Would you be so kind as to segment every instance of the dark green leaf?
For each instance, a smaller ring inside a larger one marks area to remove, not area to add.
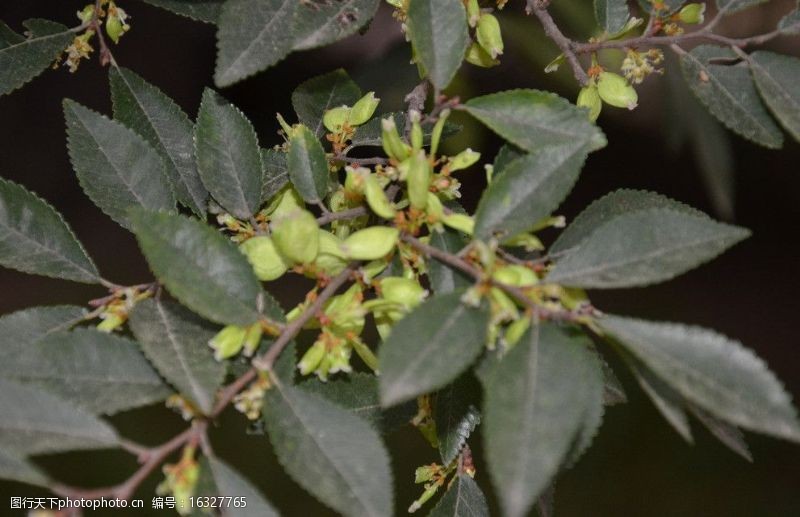
[[[433,509],[428,517],[487,517],[490,515],[485,497],[480,488],[470,476],[466,474],[457,474],[456,478],[445,494]]]
[[[597,321],[601,327],[618,341],[680,395],[716,417],[743,428],[794,441],[800,441],[800,426],[789,396],[775,376],[758,357],[739,343],[707,329],[677,324],[650,322],[616,316],[607,316]]]
[[[104,422],[80,407],[75,406],[63,399],[32,386],[26,386],[0,377],[0,413],[3,417],[0,421],[0,449],[6,453],[15,456],[82,449],[98,449],[114,447],[118,442],[118,438],[114,430]]]
[[[634,358],[628,358],[628,363],[638,382],[659,412],[675,431],[685,440],[689,443],[693,443],[693,439],[689,420],[685,410],[685,402],[681,396],[642,363]]]
[[[328,162],[323,148],[312,131],[305,126],[298,126],[289,141],[290,145],[287,157],[287,164],[290,180],[298,192],[306,202],[312,203],[320,201],[327,195],[329,176]]]
[[[627,395],[622,384],[608,363],[601,358],[600,361],[603,373],[604,383],[603,404],[609,406],[626,403],[628,402]]]
[[[783,33],[795,35],[800,33],[800,6],[796,9],[784,17],[779,23],[778,27]]]
[[[731,130],[752,141],[769,148],[780,148],[783,143],[783,135],[763,106],[752,77],[747,67],[713,64],[714,60],[731,60],[737,55],[728,49],[705,45],[696,48],[681,57],[681,64],[684,75],[691,89],[712,114]]]
[[[246,503],[245,507],[233,505],[226,507],[224,514],[227,517],[278,517],[279,513],[253,484],[239,473],[217,457],[212,456],[207,458],[216,488],[216,495],[220,497],[243,498]]]
[[[584,341],[569,336],[555,325],[546,324],[534,328],[498,362],[490,365],[481,379],[484,385],[483,428],[485,447],[489,470],[505,515],[515,517],[526,515],[537,498],[547,487],[561,466],[572,445],[579,437],[586,424],[587,414],[602,394],[602,374],[596,359],[587,349]]]
[[[306,81],[296,88],[292,94],[292,104],[300,122],[309,127],[317,138],[321,138],[326,132],[323,122],[323,114],[329,109],[343,105],[351,106],[361,98],[361,91],[357,84],[353,81],[343,69],[338,69],[327,74],[316,77]]]
[[[64,111],[67,125],[68,147],[71,162],[84,191],[100,209],[125,228],[130,229],[129,210],[133,207],[143,207],[149,210],[175,210],[175,200],[161,157],[143,138],[118,122],[109,119],[71,100],[64,99]]]
[[[753,462],[753,458],[748,446],[744,439],[743,433],[736,427],[714,417],[702,410],[689,404],[689,409],[696,418],[707,428],[710,433],[731,450],[749,462]]]
[[[246,219],[254,215],[260,207],[264,171],[258,139],[252,125],[243,113],[211,89],[205,89],[203,96],[195,129],[194,143],[198,170],[204,185],[219,204],[233,215],[239,218]]]
[[[464,273],[454,269],[434,259],[428,263],[428,274],[433,292],[437,294],[445,294],[460,289],[469,287],[474,283],[472,279]],[[466,244],[465,240],[457,231],[450,229],[446,229],[442,232],[432,232],[429,245],[452,254],[458,253]]]
[[[266,202],[276,194],[288,183],[289,179],[286,152],[270,149],[262,149],[261,154],[265,170],[264,172],[261,199],[262,204]]]
[[[303,390],[278,384],[266,394],[264,416],[269,436],[280,462],[292,478],[321,501],[335,510],[348,516],[369,516],[380,517],[392,514],[392,478],[387,452],[377,433],[370,425],[347,410]]]
[[[600,27],[606,34],[615,34],[622,30],[630,17],[630,13],[626,0],[594,0],[594,6],[595,16]]]
[[[703,215],[696,215],[671,209],[658,208],[630,212],[616,217],[602,225],[583,241],[577,249],[558,261],[547,277],[547,281],[575,287],[602,288],[639,287],[671,279],[710,260],[749,235],[749,230],[738,227],[716,222]]]
[[[0,479],[12,480],[29,484],[41,486],[45,487],[49,485],[49,481],[44,473],[43,473],[32,464],[22,457],[10,453],[0,449]]]
[[[0,20],[0,50],[13,45],[24,42],[25,38],[11,29],[6,23]]]
[[[478,404],[480,399],[480,390],[473,376],[465,375],[438,392],[435,398],[434,412],[439,449],[443,465],[448,465],[458,456],[469,437],[480,422],[480,412],[474,404]]]
[[[512,237],[531,228],[542,219],[551,214],[566,197],[577,180],[589,150],[585,147],[571,147],[563,146],[547,148],[532,154],[518,158],[504,168],[502,175],[491,182],[483,194],[475,214],[475,237],[485,240],[498,235],[503,239]]]
[[[134,232],[153,272],[179,301],[202,316],[221,324],[250,325],[260,317],[257,308],[260,298],[271,299],[263,291],[247,259],[230,240],[203,223],[178,215],[148,212],[140,210],[133,215]],[[269,302],[268,307],[270,317],[278,317],[273,309],[275,302]]]
[[[28,273],[60,278],[87,283],[98,283],[99,274],[95,266],[72,231],[53,207],[37,196],[16,183],[0,179],[0,265]]]
[[[111,414],[124,410],[149,404],[166,398],[171,392],[141,353],[137,344],[131,340],[90,329],[78,329],[71,332],[54,333],[19,350],[0,364],[0,376],[23,383],[36,385],[56,394],[93,413]]]
[[[504,144],[498,152],[493,163],[493,173],[492,178],[495,179],[500,177],[508,166],[517,159],[525,155],[525,153],[514,146],[509,144]]]
[[[471,99],[465,104],[467,111],[502,137],[521,148],[531,152],[554,146],[564,146],[582,148],[587,145],[594,151],[607,145],[605,137],[598,127],[588,120],[585,111],[553,93],[535,90],[510,90]]]
[[[489,317],[486,307],[474,308],[461,303],[462,290],[434,296],[415,309],[394,326],[391,334],[379,349],[381,402],[385,406],[393,405],[445,386],[467,368],[478,356],[484,348]]]
[[[153,5],[170,11],[176,14],[200,21],[213,24],[217,23],[223,4],[225,0],[143,0],[146,2]]]
[[[719,10],[725,12],[725,14],[729,14],[760,4],[767,2],[769,0],[716,0],[716,3]]]
[[[410,0],[408,4],[407,19],[408,32],[417,57],[434,86],[440,91],[449,85],[463,61],[469,42],[466,10],[461,0]]]
[[[752,54],[749,63],[757,86],[762,98],[774,116],[781,122],[784,127],[796,140],[800,141],[800,90],[797,86],[800,81],[800,59],[794,57],[781,55],[770,52],[760,51]]]
[[[292,50],[305,50],[330,44],[354,33],[367,24],[375,13],[379,4],[379,0],[339,0],[334,2],[300,2],[294,15],[291,35],[294,40]]]
[[[209,340],[214,336],[215,330],[202,320],[179,305],[161,300],[146,300],[138,303],[130,318],[130,325],[146,356],[166,380],[174,386],[203,412],[210,413],[214,405],[216,391],[224,380],[225,372],[224,365],[216,361],[208,344]]]
[[[51,334],[67,330],[73,325],[83,320],[85,311],[82,307],[64,305],[60,306],[49,306],[35,307],[22,310],[0,317],[0,348],[7,357],[13,357],[28,347],[37,343]]]
[[[194,160],[193,125],[188,117],[175,102],[157,88],[128,69],[111,67],[109,72],[109,76],[115,119],[121,122],[147,140],[161,156],[178,201],[189,208],[199,217],[204,218],[207,210],[208,193],[202,183]]]
[[[32,34],[30,38],[20,40],[11,36],[13,31],[4,31],[5,41],[12,44],[0,47],[0,95],[8,94],[34,78],[48,68],[74,37],[67,27],[55,22],[39,19],[25,21]]]

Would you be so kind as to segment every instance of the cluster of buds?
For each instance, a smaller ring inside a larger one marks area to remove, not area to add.
[[[170,495],[174,496],[176,500],[186,502],[194,495],[200,475],[200,467],[195,456],[196,450],[194,446],[188,445],[183,449],[181,458],[176,464],[167,464],[162,468],[165,478],[156,489],[156,493],[161,496]],[[193,510],[192,506],[188,504],[183,504],[176,507],[178,511],[181,515],[187,515]]]
[[[365,303],[365,308],[372,311],[378,331],[383,340],[387,339],[393,326],[409,312],[416,307],[428,296],[428,292],[422,287],[416,279],[401,277],[386,276],[375,281],[375,287],[378,297]]]
[[[121,36],[131,28],[127,22],[128,14],[111,0],[102,0],[98,7],[95,3],[88,4],[80,11],[75,14],[82,21],[82,27],[86,28],[84,32],[74,38],[72,42],[64,51],[66,55],[65,64],[71,73],[76,72],[82,59],[88,59],[94,50],[90,42],[95,35],[97,30],[101,30],[101,21],[105,19],[105,32],[114,43],[118,43]]]
[[[629,49],[622,64],[621,70],[628,81],[632,84],[641,84],[647,76],[653,73],[661,73],[664,72],[656,67],[664,61],[664,56],[663,51],[656,49],[651,49],[646,52],[640,52],[633,49]]]
[[[249,420],[254,421],[260,418],[264,402],[264,395],[271,385],[268,376],[262,373],[257,380],[252,383],[248,388],[240,392],[234,399],[234,408],[245,415]]]
[[[102,320],[96,327],[99,331],[109,333],[119,330],[124,325],[137,302],[149,297],[153,294],[149,286],[143,289],[138,286],[116,290],[109,298],[102,299],[105,303],[100,307],[98,317]]]
[[[370,120],[378,106],[380,99],[376,98],[373,92],[368,92],[351,107],[346,105],[339,106],[326,111],[323,118],[323,124],[329,132],[327,138],[333,145],[334,152],[340,152],[346,144],[352,137],[356,128]]]
[[[263,331],[262,324],[258,322],[246,327],[233,325],[228,325],[221,330],[210,340],[208,344],[214,351],[215,357],[218,361],[232,357],[243,351],[248,356],[252,356],[258,348],[261,342]]]
[[[605,71],[598,67],[593,67],[590,71],[591,81],[580,90],[576,104],[581,107],[587,108],[589,112],[589,118],[594,121],[598,118],[601,112],[603,103],[615,107],[633,110],[638,106],[638,94],[626,78],[614,73]]]
[[[448,476],[456,470],[457,465],[455,462],[447,467],[435,463],[418,467],[415,471],[415,484],[424,484],[424,490],[422,494],[418,499],[414,501],[408,509],[408,513],[414,513],[418,510],[437,493],[440,488],[445,485]]]
[[[467,11],[469,26],[474,29],[474,40],[469,47],[465,58],[467,62],[477,66],[486,68],[495,66],[499,64],[498,57],[503,54],[504,46],[501,29],[497,18],[492,14],[481,10],[478,0],[464,0]],[[498,2],[498,8],[502,9],[506,2]]]

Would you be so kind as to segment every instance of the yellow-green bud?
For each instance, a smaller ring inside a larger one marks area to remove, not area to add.
[[[385,192],[377,180],[373,175],[369,174],[364,176],[364,190],[368,204],[374,213],[385,219],[393,219],[396,213],[396,211],[390,202]]]
[[[366,123],[373,115],[381,99],[376,98],[373,92],[369,92],[357,101],[351,109],[349,121],[351,125],[356,126]]]
[[[339,106],[326,111],[323,116],[323,123],[327,130],[332,133],[339,133],[347,122],[351,115],[351,109],[347,106]]]
[[[416,281],[401,277],[386,277],[381,279],[379,284],[382,298],[401,305],[408,309],[412,309],[421,303],[427,294],[427,291]]]
[[[494,59],[503,53],[504,46],[499,23],[496,17],[491,14],[485,13],[479,16],[477,24],[476,33],[478,42],[485,51]]]
[[[245,355],[252,356],[258,348],[260,344],[263,331],[260,323],[256,323],[247,328],[243,346]]]
[[[118,18],[109,16],[106,20],[106,31],[111,40],[115,43],[118,43],[120,37],[124,32],[123,26]]]
[[[420,123],[421,117],[419,112],[415,110],[411,110],[409,113],[409,117],[412,123],[410,135],[411,142],[413,151],[418,151],[423,148],[424,138],[423,130]]]
[[[102,320],[96,327],[98,331],[108,333],[112,332],[124,324],[126,320],[126,318],[119,314],[112,312],[106,312],[101,316]]]
[[[468,0],[467,4],[467,8],[468,20],[470,27],[475,27],[480,16],[480,8],[478,0]]]
[[[244,345],[248,332],[248,328],[232,325],[228,325],[221,330],[209,341],[209,345],[215,352],[215,359],[219,361],[233,356],[239,353]]]
[[[399,236],[399,230],[395,228],[380,226],[376,226],[357,231],[344,240],[342,250],[349,259],[362,260],[375,260],[383,257],[392,251],[396,244]]]
[[[632,110],[638,105],[638,95],[635,89],[629,85],[626,79],[618,74],[607,72],[602,72],[599,77],[597,85],[599,95],[604,102],[612,106]]]
[[[693,3],[685,5],[680,11],[678,15],[681,22],[688,24],[702,24],[704,21],[704,17],[706,6],[704,3]]]
[[[441,472],[441,468],[437,465],[424,465],[426,466],[418,467],[415,471],[415,484],[425,483],[432,480],[435,475]]]
[[[327,254],[342,259],[347,258],[341,250],[341,246],[343,241],[333,234],[320,228],[318,232],[319,246],[319,254]]]
[[[304,203],[301,197],[297,191],[289,185],[287,185],[273,197],[264,212],[270,215],[274,218],[280,217],[292,212],[297,209],[304,208]]]
[[[441,220],[445,225],[462,232],[468,235],[472,235],[474,231],[474,219],[466,214],[456,213],[451,213],[443,216]]]
[[[441,201],[437,195],[431,192],[428,192],[428,198],[426,207],[426,211],[428,215],[433,217],[435,221],[440,221],[444,216],[444,207]]]
[[[271,238],[264,236],[257,236],[246,241],[240,245],[240,249],[247,257],[252,266],[257,277],[263,281],[269,281],[274,280],[280,277],[287,271],[290,266],[278,252]]]
[[[438,119],[433,129],[431,137],[431,141],[430,152],[432,156],[436,155],[441,138],[445,123],[450,114],[450,109],[444,109],[440,114]]]
[[[521,337],[523,336],[530,326],[530,319],[526,317],[521,317],[510,324],[507,328],[503,338],[508,348],[512,347],[517,344]]]
[[[315,217],[308,210],[298,209],[275,220],[272,226],[272,236],[274,244],[281,255],[293,263],[306,264],[313,262],[319,251],[319,232]]]
[[[449,170],[452,172],[465,169],[476,163],[480,158],[481,154],[472,150],[473,149],[468,148],[457,155],[449,159]]]
[[[424,210],[427,204],[428,194],[432,173],[430,164],[423,150],[421,150],[409,158],[409,166],[406,180],[407,184],[408,196],[411,206],[420,210]]]
[[[476,42],[473,42],[468,49],[465,59],[468,63],[484,68],[490,68],[498,65],[499,61],[493,57]]]
[[[536,274],[530,269],[521,265],[512,264],[498,268],[492,275],[493,280],[505,284],[517,287],[525,287],[535,285],[539,280]]]
[[[326,354],[325,344],[321,341],[316,341],[305,353],[298,364],[298,368],[302,375],[308,375],[317,369]]]
[[[403,161],[409,156],[410,152],[409,146],[402,141],[398,132],[394,119],[390,117],[381,121],[382,133],[382,143],[384,151],[389,157],[399,161]]]
[[[95,4],[94,3],[90,4],[87,4],[82,11],[77,11],[77,17],[85,24],[90,22],[94,15],[95,11]]]
[[[589,112],[589,119],[595,122],[601,113],[602,105],[602,101],[599,94],[597,86],[592,84],[581,89],[576,102],[577,106],[588,108]]]

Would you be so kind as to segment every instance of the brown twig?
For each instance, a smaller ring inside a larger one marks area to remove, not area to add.
[[[556,43],[561,50],[571,67],[577,81],[582,85],[588,84],[589,80],[588,75],[581,65],[574,50],[575,43],[563,34],[547,10],[549,4],[549,0],[528,0],[527,7],[527,11],[534,14],[540,21],[547,36]]]

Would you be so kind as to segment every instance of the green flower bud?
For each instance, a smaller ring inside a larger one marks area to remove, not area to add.
[[[597,86],[592,84],[581,89],[576,102],[577,106],[588,108],[589,112],[589,119],[595,122],[601,113],[602,105],[602,101],[599,94]]]
[[[498,282],[517,287],[525,287],[537,284],[539,280],[536,274],[530,269],[521,265],[513,264],[497,268],[492,275],[493,279]]]
[[[109,16],[106,20],[106,24],[105,26],[107,34],[114,43],[118,43],[120,37],[124,32],[123,26],[118,18]]]
[[[465,59],[468,63],[484,68],[490,68],[499,65],[499,61],[493,57],[477,43],[473,42],[468,49]]]
[[[275,218],[282,216],[304,207],[304,202],[299,194],[291,185],[287,185],[276,194],[264,210],[265,213]]]
[[[245,355],[249,357],[253,355],[258,348],[260,344],[263,331],[260,323],[256,323],[247,328],[243,346]]]
[[[440,114],[438,119],[433,129],[431,137],[431,142],[430,151],[432,156],[436,155],[441,138],[444,126],[446,121],[450,114],[450,109],[444,109]]]
[[[379,369],[379,362],[377,358],[369,347],[358,339],[350,341],[352,348],[367,366],[375,372],[377,373]]]
[[[342,246],[342,250],[350,259],[361,260],[375,260],[384,257],[394,249],[399,237],[399,230],[395,228],[380,226],[376,226],[357,231],[349,236],[344,242]]]
[[[336,346],[328,355],[330,362],[330,368],[328,372],[332,374],[340,372],[350,373],[353,370],[350,364],[350,360],[352,349],[346,346]]]
[[[275,220],[272,226],[272,237],[276,248],[285,258],[294,263],[305,264],[313,262],[319,251],[319,230],[315,217],[307,210],[298,209]]]
[[[382,258],[377,260],[371,261],[364,265],[361,269],[361,273],[363,278],[365,282],[370,282],[376,277],[380,274],[388,267],[389,263],[390,262]]]
[[[382,130],[382,143],[384,151],[389,157],[399,161],[403,161],[409,156],[410,152],[408,145],[403,142],[398,132],[394,119],[391,117],[383,119],[381,124]]]
[[[450,167],[449,168],[450,172],[466,169],[476,163],[480,158],[481,154],[472,150],[470,147],[457,155],[450,158],[449,163]]]
[[[335,276],[342,272],[347,266],[347,261],[332,255],[324,253],[319,253],[313,264],[316,266],[317,270],[329,276]]]
[[[476,33],[478,42],[483,49],[494,59],[503,53],[504,46],[499,23],[496,17],[491,14],[485,13],[479,16],[477,24]]]
[[[681,22],[688,24],[702,24],[704,21],[704,17],[706,6],[704,3],[693,3],[685,5],[680,11],[678,15]]]
[[[620,75],[608,72],[601,72],[597,85],[599,95],[604,102],[612,106],[632,110],[638,105],[638,95],[635,89]]]
[[[351,115],[351,109],[347,106],[340,106],[327,110],[323,116],[323,123],[327,130],[332,133],[339,133],[347,122]]]
[[[436,221],[440,221],[444,216],[444,207],[441,201],[437,195],[431,192],[428,192],[428,198],[426,207],[426,211],[428,215],[433,217]]]
[[[247,257],[252,266],[257,277],[263,281],[269,281],[274,280],[282,276],[290,267],[278,252],[274,244],[270,238],[266,236],[257,236],[246,241],[240,245],[240,249]]]
[[[356,126],[363,124],[371,119],[381,99],[376,98],[373,92],[369,92],[355,103],[350,112],[350,117],[349,121],[351,125]]]
[[[409,158],[409,166],[406,180],[407,184],[408,196],[411,206],[420,210],[424,210],[427,204],[428,194],[432,173],[430,164],[423,150],[421,150]]]
[[[401,305],[407,309],[412,309],[420,304],[427,295],[427,291],[416,281],[400,277],[383,277],[379,283],[382,298]]]
[[[411,110],[409,113],[409,117],[412,123],[410,135],[411,142],[413,151],[418,151],[423,148],[424,138],[423,130],[420,123],[421,117],[419,112],[415,110]]]
[[[334,297],[327,303],[324,309],[325,315],[330,319],[333,326],[337,333],[351,331],[359,335],[363,329],[364,323],[364,317],[366,312],[361,303],[363,298],[361,285],[355,284],[342,294]]]
[[[415,484],[425,483],[432,480],[434,476],[442,470],[438,465],[425,465],[427,466],[418,467],[415,471]]]
[[[420,498],[413,502],[411,506],[408,509],[408,513],[413,513],[420,509],[424,504],[436,494],[440,485],[438,484],[432,484],[427,486]]]
[[[538,237],[529,233],[520,233],[505,241],[503,245],[515,247],[523,247],[525,250],[530,252],[544,249],[544,245]]]
[[[95,11],[95,5],[93,2],[92,4],[88,4],[84,7],[82,11],[77,11],[77,16],[81,21],[81,22],[85,24],[90,22],[94,15]]]
[[[343,241],[333,234],[320,228],[318,232],[319,244],[319,254],[327,254],[342,259],[346,259],[346,255],[341,250],[341,246]]]
[[[348,166],[346,168],[346,174],[344,186],[347,193],[362,195],[364,194],[365,184],[365,179],[370,173],[369,169],[361,167],[355,168]]]
[[[518,311],[515,303],[505,292],[498,288],[492,287],[489,292],[490,298],[494,306],[494,309],[499,312],[499,320],[518,317]]]
[[[385,219],[393,219],[396,213],[396,211],[390,202],[385,192],[374,176],[370,174],[364,177],[364,187],[367,203],[374,213]]]
[[[522,317],[513,322],[508,326],[504,335],[503,339],[507,347],[510,348],[517,344],[518,342],[528,329],[530,326],[530,319],[526,317]]]
[[[101,315],[102,321],[96,326],[97,330],[101,332],[110,333],[122,326],[125,322],[126,318],[119,314],[112,312],[107,312]]]
[[[480,8],[478,0],[468,0],[467,4],[467,8],[468,20],[470,27],[475,27],[477,23],[480,16]]]
[[[305,353],[298,364],[298,368],[303,376],[308,375],[317,369],[326,354],[325,344],[321,341],[316,341]]]
[[[232,357],[239,353],[244,345],[248,332],[248,328],[232,325],[228,325],[221,330],[209,341],[209,345],[215,352],[215,359],[219,361]]]
[[[445,225],[462,232],[468,235],[472,235],[474,231],[474,219],[466,214],[455,213],[451,213],[443,216],[441,220]]]

